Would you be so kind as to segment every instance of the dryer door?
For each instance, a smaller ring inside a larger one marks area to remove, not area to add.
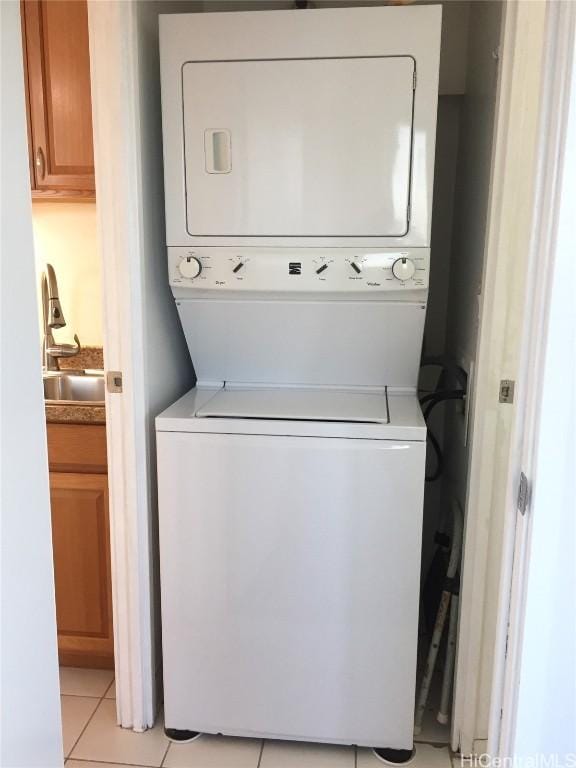
[[[402,236],[408,232],[415,60],[411,56],[353,58],[195,62],[184,63],[182,73],[188,233],[194,236],[341,236]]]

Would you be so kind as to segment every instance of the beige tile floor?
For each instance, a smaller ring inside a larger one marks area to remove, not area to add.
[[[376,768],[383,765],[368,749],[304,743],[236,738],[206,735],[189,744],[172,744],[165,738],[161,722],[143,734],[119,728],[116,724],[113,674],[109,671],[62,668],[60,672],[64,750],[66,759],[66,768]],[[432,718],[427,716],[412,768],[452,768],[450,753],[446,744],[448,731],[431,725]]]

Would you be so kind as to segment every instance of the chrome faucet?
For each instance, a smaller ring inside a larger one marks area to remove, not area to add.
[[[60,370],[58,361],[60,357],[70,357],[78,354],[81,348],[78,336],[74,335],[75,344],[56,344],[51,330],[64,327],[66,323],[58,295],[58,286],[55,271],[51,264],[46,264],[46,268],[41,277],[41,283],[44,337],[43,342],[43,365],[46,370]]]

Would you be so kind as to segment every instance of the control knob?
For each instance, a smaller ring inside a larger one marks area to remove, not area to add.
[[[392,266],[392,272],[395,278],[399,280],[404,281],[411,279],[414,275],[416,270],[414,262],[410,259],[405,257],[401,257],[394,262]]]
[[[191,279],[198,277],[202,270],[202,263],[196,256],[189,256],[182,259],[179,264],[178,267],[180,273],[184,278]]]

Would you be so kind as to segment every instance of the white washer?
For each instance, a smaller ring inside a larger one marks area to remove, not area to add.
[[[412,750],[426,428],[415,396],[428,292],[430,235],[441,8],[420,6],[161,16],[160,31],[168,267],[169,280],[197,376],[198,386],[156,418],[157,435],[165,725],[183,739],[193,731],[362,745],[399,750]]]
[[[412,741],[423,492],[426,429],[414,395],[310,390],[260,390],[194,389],[158,417],[159,485],[165,721],[170,728],[216,733],[411,749]]]

